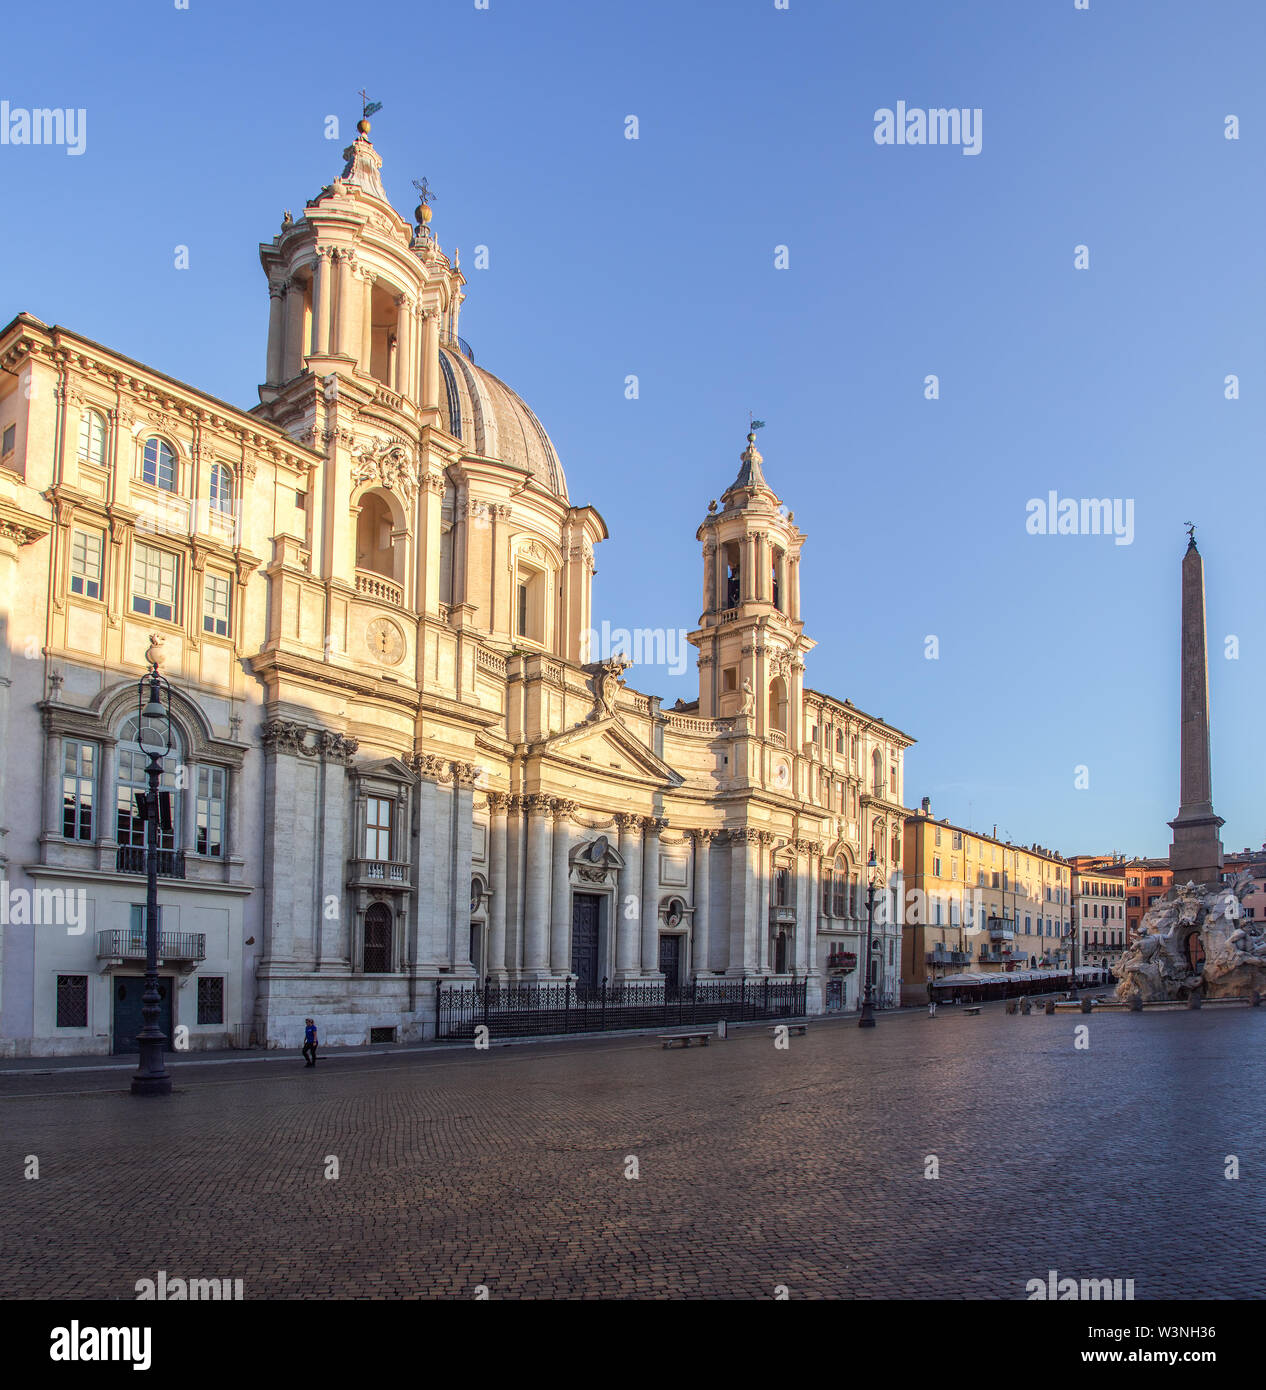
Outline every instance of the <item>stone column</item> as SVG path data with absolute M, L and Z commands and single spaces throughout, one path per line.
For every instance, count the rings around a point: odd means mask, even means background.
M 694 847 L 694 901 L 692 959 L 695 979 L 704 976 L 710 969 L 710 848 L 715 832 L 709 829 L 693 831 Z
M 798 841 L 796 845 L 797 856 L 796 860 L 797 874 L 796 890 L 797 902 L 795 949 L 795 962 L 797 973 L 804 976 L 808 974 L 812 939 L 813 908 L 813 878 L 810 846 L 807 841 Z
M 396 298 L 397 319 L 396 323 L 397 349 L 395 371 L 392 387 L 398 394 L 411 398 L 414 394 L 410 387 L 412 352 L 412 303 L 404 294 Z
M 439 315 L 436 309 L 423 310 L 422 341 L 422 360 L 420 376 L 421 386 L 421 406 L 426 407 L 437 407 L 439 402 Z
M 787 565 L 789 576 L 789 593 L 787 597 L 787 608 L 788 616 L 795 620 L 800 619 L 800 561 L 798 556 L 793 556 L 788 558 Z
M 659 835 L 668 822 L 661 818 L 649 817 L 644 821 L 645 834 L 643 844 L 641 920 L 641 965 L 643 976 L 659 978 L 658 954 L 659 924 L 658 902 L 659 898 L 659 862 L 660 854 Z
M 362 300 L 360 359 L 359 364 L 361 370 L 368 374 L 372 369 L 373 290 L 376 277 L 367 270 L 364 274 L 364 283 Z
M 302 284 L 292 279 L 286 284 L 285 321 L 285 342 L 282 380 L 287 381 L 298 375 L 303 369 L 304 291 Z
M 758 933 L 757 940 L 759 973 L 766 974 L 771 970 L 770 951 L 770 864 L 769 847 L 773 840 L 772 832 L 760 832 L 758 843 L 756 871 L 757 879 L 756 887 L 758 900 Z
M 552 829 L 549 817 L 550 800 L 547 796 L 535 795 L 527 798 L 528 834 L 524 927 L 525 942 L 523 967 L 525 976 L 536 979 L 545 977 L 548 972 L 548 939 L 551 872 Z
M 312 329 L 311 354 L 316 355 L 326 355 L 330 349 L 331 290 L 332 268 L 330 261 L 330 248 L 318 248 L 313 266 Z
M 284 283 L 269 281 L 270 306 L 267 351 L 266 385 L 279 385 L 282 379 L 284 344 L 284 311 L 285 288 Z
M 488 795 L 490 818 L 490 844 L 489 848 L 491 891 L 488 910 L 489 934 L 489 960 L 487 972 L 497 982 L 504 980 L 506 973 L 507 844 L 507 795 L 495 792 Z
M 571 896 L 569 880 L 570 818 L 577 810 L 578 802 L 566 800 L 556 800 L 551 804 L 554 819 L 553 836 L 553 869 L 551 893 L 550 938 L 550 970 L 554 976 L 568 976 L 571 970 Z
M 363 296 L 357 292 L 353 253 L 347 250 L 336 251 L 338 296 L 337 313 L 337 351 L 339 355 L 355 358 L 358 352 L 361 313 L 363 308 Z
M 753 868 L 759 852 L 759 831 L 746 827 L 730 830 L 730 942 L 727 975 L 737 978 L 757 974 L 758 962 L 757 916 L 759 911 L 759 897 Z
M 613 908 L 613 926 L 616 936 L 616 979 L 636 978 L 640 972 L 640 893 L 642 858 L 641 816 L 618 812 L 615 818 L 618 829 L 618 848 L 623 864 L 619 874 L 618 899 Z

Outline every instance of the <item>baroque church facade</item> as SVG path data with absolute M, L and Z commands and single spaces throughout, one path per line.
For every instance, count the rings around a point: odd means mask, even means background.
M 173 687 L 174 746 L 163 773 L 174 811 L 160 846 L 162 1024 L 184 1048 L 297 1045 L 309 1014 L 329 1045 L 434 1037 L 440 987 L 537 981 L 654 982 L 671 991 L 714 979 L 802 980 L 809 1012 L 855 1007 L 865 968 L 865 883 L 879 889 L 872 974 L 881 1003 L 899 996 L 903 759 L 911 738 L 851 704 L 807 688 L 798 565 L 805 537 L 768 483 L 751 434 L 736 476 L 699 524 L 703 611 L 688 639 L 698 649 L 699 700 L 670 710 L 624 683 L 622 659 L 589 660 L 594 553 L 608 531 L 595 507 L 574 502 L 552 441 L 525 402 L 476 361 L 458 332 L 465 277 L 433 237 L 425 204 L 406 222 L 389 203 L 365 121 L 340 176 L 259 249 L 271 306 L 260 405 L 245 412 L 62 328 L 21 313 L 0 334 L 0 730 L 6 751 L 0 785 L 0 1056 L 129 1051 L 140 1023 L 145 855 L 136 684 L 154 660 Z

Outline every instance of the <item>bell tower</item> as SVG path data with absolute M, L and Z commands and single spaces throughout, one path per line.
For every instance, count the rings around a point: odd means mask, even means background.
M 699 713 L 704 718 L 746 718 L 746 727 L 736 725 L 736 732 L 746 732 L 798 751 L 803 742 L 802 720 L 804 655 L 816 644 L 804 636 L 800 613 L 799 568 L 801 547 L 806 539 L 765 479 L 755 439 L 762 422 L 752 422 L 737 479 L 722 493 L 720 510 L 714 500 L 696 534 L 703 547 L 703 608 L 698 627 L 687 639 L 699 649 L 700 692 Z

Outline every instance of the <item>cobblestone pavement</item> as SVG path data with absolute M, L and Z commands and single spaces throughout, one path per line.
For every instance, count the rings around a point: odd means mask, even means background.
M 246 1299 L 318 1297 L 473 1297 L 482 1283 L 494 1298 L 769 1298 L 784 1284 L 792 1298 L 1022 1298 L 1031 1277 L 1134 1278 L 1136 1299 L 1266 1296 L 1265 1093 L 1256 1070 L 1266 1044 L 1266 1010 L 1006 1016 L 999 1004 L 973 1019 L 955 1011 L 883 1016 L 874 1031 L 821 1020 L 779 1052 L 765 1027 L 740 1030 L 706 1048 L 663 1050 L 653 1037 L 591 1038 L 573 1043 L 332 1059 L 310 1072 L 292 1055 L 254 1065 L 212 1064 L 180 1068 L 170 1101 L 131 1098 L 125 1073 L 72 1071 L 0 1077 L 0 1170 L 5 1177 L 0 1297 L 134 1298 L 138 1278 L 242 1278 Z M 39 1180 L 23 1179 L 26 1155 L 39 1157 Z M 1075 1050 L 1074 1030 L 1088 1023 L 1090 1049 Z M 1230 1154 L 1239 1156 L 1240 1179 L 1224 1176 Z M 939 1178 L 924 1177 L 930 1154 L 939 1161 Z

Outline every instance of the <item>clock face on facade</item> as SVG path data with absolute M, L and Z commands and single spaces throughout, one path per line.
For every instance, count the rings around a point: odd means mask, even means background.
M 366 647 L 374 659 L 383 664 L 395 665 L 403 658 L 405 650 L 404 636 L 400 628 L 389 618 L 379 617 L 372 620 L 367 626 L 365 632 Z

